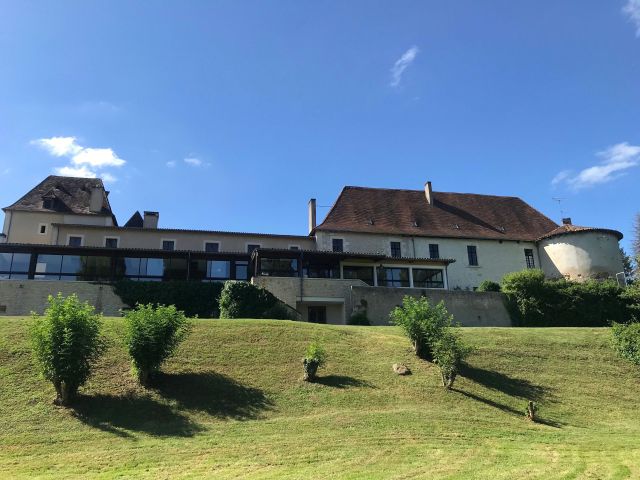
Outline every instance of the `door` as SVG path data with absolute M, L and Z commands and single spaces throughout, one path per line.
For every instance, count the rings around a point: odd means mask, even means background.
M 317 323 L 326 324 L 326 306 L 308 306 L 308 322 L 313 323 Z

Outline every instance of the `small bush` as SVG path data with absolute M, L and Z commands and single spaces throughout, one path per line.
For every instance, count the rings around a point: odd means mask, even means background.
M 614 324 L 612 328 L 612 339 L 614 348 L 620 356 L 630 361 L 636 365 L 640 366 L 640 323 L 632 323 L 628 324 Z
M 401 327 L 412 342 L 415 353 L 418 357 L 429 361 L 433 361 L 433 347 L 443 334 L 446 329 L 451 326 L 453 318 L 448 312 L 443 301 L 434 306 L 429 303 L 428 299 L 424 297 L 417 298 L 406 295 L 403 299 L 403 305 L 395 308 L 390 315 L 392 323 Z
M 350 325 L 371 326 L 370 322 L 365 311 L 360 311 L 351 315 L 347 321 L 347 324 Z
M 220 297 L 220 318 L 230 319 L 243 318 L 264 318 L 291 319 L 291 315 L 286 308 L 277 307 L 281 302 L 272 293 L 265 289 L 247 282 L 235 281 L 226 281 Z
M 149 305 L 139 305 L 133 310 L 126 312 L 125 317 L 126 328 L 125 341 L 135 371 L 141 384 L 146 385 L 154 374 L 158 371 L 165 360 L 172 356 L 179 345 L 188 335 L 192 326 L 191 322 L 185 317 L 184 312 L 177 310 L 175 306 L 155 306 Z
M 484 292 L 499 292 L 501 291 L 501 287 L 499 283 L 493 281 L 487 280 L 483 280 L 480 284 L 477 290 L 477 291 Z
M 219 282 L 175 281 L 152 282 L 142 282 L 127 280 L 123 280 L 114 283 L 114 291 L 125 304 L 133 308 L 138 304 L 144 304 L 175 305 L 178 310 L 184 311 L 188 317 L 215 318 L 219 317 L 219 301 L 221 292 L 223 288 L 223 284 Z
M 461 366 L 464 360 L 471 352 L 471 348 L 465 345 L 457 334 L 453 330 L 453 328 L 447 328 L 446 330 L 434 345 L 433 352 L 434 360 L 440 369 L 443 386 L 447 389 L 451 389 Z
M 303 379 L 306 381 L 315 381 L 317 369 L 326 363 L 326 352 L 322 346 L 316 342 L 312 342 L 307 348 L 305 356 L 303 360 L 304 375 Z
M 100 333 L 101 325 L 101 316 L 95 313 L 93 306 L 80 302 L 75 294 L 65 298 L 59 293 L 56 297 L 48 296 L 49 306 L 46 310 L 44 316 L 33 315 L 34 321 L 31 331 L 32 348 L 38 367 L 45 378 L 53 383 L 57 396 L 54 403 L 61 405 L 68 405 L 76 395 L 79 387 L 83 385 L 90 376 L 92 367 L 105 348 L 105 342 Z

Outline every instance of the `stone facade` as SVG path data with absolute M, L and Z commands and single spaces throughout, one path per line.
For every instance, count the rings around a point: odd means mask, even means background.
M 114 292 L 111 285 L 87 282 L 67 281 L 35 281 L 13 280 L 2 280 L 0 284 L 0 315 L 10 315 L 25 316 L 35 312 L 41 315 L 48 306 L 47 301 L 49 295 L 56 295 L 61 292 L 65 297 L 75 293 L 81 301 L 87 301 L 92 305 L 96 307 L 96 311 L 108 316 L 120 316 L 120 310 L 127 307 Z

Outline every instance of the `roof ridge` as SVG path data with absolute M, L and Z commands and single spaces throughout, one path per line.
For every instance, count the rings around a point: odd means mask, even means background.
M 405 192 L 420 193 L 424 193 L 424 190 L 412 189 L 389 188 L 385 187 L 371 187 L 361 186 L 347 185 L 343 187 L 343 191 L 348 189 L 365 190 L 392 191 Z M 503 198 L 508 198 L 517 199 L 523 201 L 521 197 L 510 195 L 505 195 L 485 194 L 479 193 L 459 192 L 439 191 L 433 190 L 433 193 L 457 195 L 470 195 L 486 197 Z

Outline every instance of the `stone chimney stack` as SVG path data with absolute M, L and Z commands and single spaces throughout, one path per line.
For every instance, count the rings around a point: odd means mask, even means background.
M 309 233 L 311 233 L 316 227 L 316 199 L 312 197 L 309 201 L 308 206 L 308 217 Z
M 103 190 L 98 187 L 92 187 L 90 194 L 90 201 L 89 210 L 94 213 L 99 213 L 102 211 L 103 203 Z
M 429 205 L 433 205 L 433 196 L 432 185 L 431 181 L 427 181 L 424 188 L 425 190 L 425 194 L 426 200 Z
M 144 211 L 143 224 L 143 228 L 148 229 L 157 229 L 158 227 L 159 216 L 159 212 L 148 211 Z

